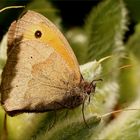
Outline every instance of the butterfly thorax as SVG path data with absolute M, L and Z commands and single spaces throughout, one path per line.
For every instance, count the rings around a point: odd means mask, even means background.
M 93 92 L 94 93 L 95 91 L 96 83 L 90 82 L 90 83 L 83 80 L 82 80 L 78 86 L 71 89 L 71 90 L 67 92 L 67 97 L 66 95 L 64 100 L 63 98 L 63 105 L 67 108 L 71 108 L 71 109 L 76 107 L 84 103 L 85 99 Z

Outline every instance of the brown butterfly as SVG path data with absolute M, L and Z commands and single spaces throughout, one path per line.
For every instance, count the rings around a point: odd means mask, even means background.
M 5 110 L 8 114 L 12 116 L 18 113 L 27 112 L 42 112 L 56 110 L 64 108 L 72 109 L 84 103 L 85 100 L 91 92 L 95 90 L 95 83 L 89 83 L 84 80 L 80 72 L 78 63 L 76 58 L 66 39 L 52 22 L 51 22 L 45 17 L 33 11 L 27 11 L 21 18 L 13 22 L 10 27 L 8 33 L 8 47 L 7 54 L 8 58 L 2 74 L 1 91 L 1 102 Z

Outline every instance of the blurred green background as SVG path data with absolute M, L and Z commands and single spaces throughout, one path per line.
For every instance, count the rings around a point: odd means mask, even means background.
M 0 5 L 0 9 L 1 9 L 7 6 L 20 5 L 25 5 L 25 8 L 17 9 L 10 9 L 0 13 L 0 38 L 1 42 L 0 51 L 0 69 L 2 70 L 6 61 L 3 48 L 6 48 L 2 40 L 3 37 L 7 31 L 12 21 L 17 19 L 20 14 L 25 10 L 33 10 L 42 14 L 52 21 L 63 33 L 69 42 L 74 51 L 80 65 L 85 64 L 81 68 L 82 73 L 87 79 L 91 77 L 104 79 L 102 83 L 98 84 L 96 93 L 91 100 L 90 105 L 86 105 L 85 113 L 88 121 L 91 126 L 91 130 L 85 127 L 81 114 L 81 108 L 78 108 L 68 114 L 68 118 L 65 118 L 65 111 L 58 112 L 59 116 L 57 119 L 57 124 L 50 130 L 48 129 L 51 122 L 53 122 L 54 117 L 54 113 L 30 114 L 25 114 L 14 117 L 8 117 L 7 125 L 8 131 L 7 140 L 28 140 L 32 139 L 39 140 L 63 140 L 67 139 L 72 140 L 118 140 L 140 140 L 140 111 L 135 111 L 123 112 L 111 116 L 106 119 L 100 120 L 102 114 L 115 110 L 123 108 L 135 108 L 140 109 L 140 30 L 140 0 L 39 0 L 1 0 Z M 0 134 L 3 135 L 3 131 L 4 112 L 2 108 L 0 110 Z M 101 59 L 111 55 L 112 56 L 100 65 L 98 63 Z M 126 66 L 131 64 L 131 68 Z M 86 64 L 91 61 L 94 63 Z M 101 68 L 103 72 L 99 72 Z M 121 69 L 122 66 L 126 67 Z

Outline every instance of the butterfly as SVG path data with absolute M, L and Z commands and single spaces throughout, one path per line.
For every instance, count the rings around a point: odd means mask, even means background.
M 43 112 L 62 109 L 65 108 L 72 109 L 84 103 L 90 93 L 95 91 L 96 84 L 93 82 L 89 82 L 85 81 L 81 74 L 78 63 L 76 57 L 69 44 L 65 38 L 55 25 L 45 17 L 38 13 L 33 11 L 29 10 L 16 21 L 12 23 L 8 31 L 8 38 L 7 61 L 2 73 L 1 92 L 1 103 L 7 113 L 11 116 L 13 116 L 19 113 L 28 112 Z

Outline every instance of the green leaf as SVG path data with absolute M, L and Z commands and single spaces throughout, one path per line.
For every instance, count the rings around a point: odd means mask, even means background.
M 0 105 L 0 137 L 1 139 L 1 134 L 3 133 L 3 129 L 4 125 L 3 127 L 4 121 L 4 111 Z
M 130 52 L 134 54 L 137 58 L 138 59 L 140 60 L 140 48 L 139 50 L 140 42 L 140 38 L 139 40 L 140 34 L 140 24 L 138 24 L 135 28 L 135 32 L 129 39 L 126 45 L 126 46 L 128 50 L 128 52 Z
M 2 70 L 6 62 L 6 59 L 7 59 L 7 51 L 6 51 L 7 50 L 7 35 L 4 36 L 0 44 L 0 75 L 1 75 Z M 1 78 L 0 78 L 1 79 Z M 0 81 L 1 81 L 1 80 Z
M 117 51 L 121 52 L 124 48 L 121 46 L 123 46 L 123 42 L 122 42 L 124 34 L 127 28 L 127 11 L 122 0 L 105 0 L 99 4 L 95 9 L 93 9 L 87 19 L 85 27 L 87 31 L 89 41 L 89 45 L 87 47 L 87 60 L 92 60 L 96 58 L 97 59 L 113 54 Z
M 91 134 L 91 132 L 95 130 L 99 124 L 100 120 L 100 117 L 94 116 L 89 118 L 85 121 L 87 122 L 89 127 L 90 127 L 90 129 L 87 127 L 83 121 L 84 120 L 80 121 L 77 119 L 73 119 L 73 122 L 72 119 L 68 119 L 62 122 L 60 126 L 60 124 L 56 126 L 55 127 L 55 128 L 48 132 L 45 133 L 47 134 L 40 136 L 42 137 L 38 137 L 37 140 L 46 140 L 47 137 L 47 140 L 63 140 L 67 139 L 71 140 L 75 140 L 75 138 L 78 139 L 88 139 Z
M 72 48 L 78 60 L 79 64 L 84 64 L 86 59 L 86 49 L 88 40 L 87 39 L 87 35 L 86 35 L 84 30 L 80 28 L 76 27 L 74 28 L 73 28 L 67 31 L 66 36 L 68 40 L 69 41 Z
M 132 139 L 139 140 L 140 138 L 139 132 L 140 128 L 140 111 L 138 110 L 132 110 L 134 111 L 129 111 L 123 112 L 113 121 L 105 128 L 103 129 L 101 134 L 99 134 L 97 139 L 108 140 L 134 140 Z M 128 107 L 128 108 L 133 109 L 139 109 L 140 105 L 140 98 L 138 98 L 133 104 Z
M 137 24 L 135 27 L 135 31 L 133 35 L 131 36 L 126 44 L 127 55 L 127 59 L 123 60 L 122 62 L 126 61 L 125 62 L 125 63 L 133 65 L 131 67 L 125 70 L 122 70 L 122 72 L 120 76 L 120 96 L 121 94 L 120 100 L 120 104 L 126 103 L 124 104 L 128 105 L 126 104 L 130 103 L 137 98 L 137 90 L 139 90 L 139 83 L 140 81 L 138 77 L 139 77 L 140 65 L 140 48 L 139 50 L 140 42 L 139 38 L 140 34 L 140 24 Z
M 124 2 L 125 2 L 127 7 L 129 11 L 129 13 L 131 17 L 134 22 L 140 22 L 140 13 L 139 15 L 140 11 L 140 1 L 138 0 L 132 0 L 134 1 L 130 0 L 124 0 Z
M 140 78 L 138 78 L 140 69 L 140 67 L 138 59 L 131 53 L 130 55 L 129 53 L 126 59 L 125 57 L 122 61 L 122 65 L 127 65 L 125 66 L 130 65 L 130 67 L 127 67 L 123 69 L 121 69 L 119 77 L 120 92 L 119 90 L 120 96 L 119 101 L 118 103 L 120 107 L 123 106 L 123 107 L 125 106 L 126 107 L 127 106 L 134 101 L 137 97 L 139 93 L 137 92 L 139 89 Z

